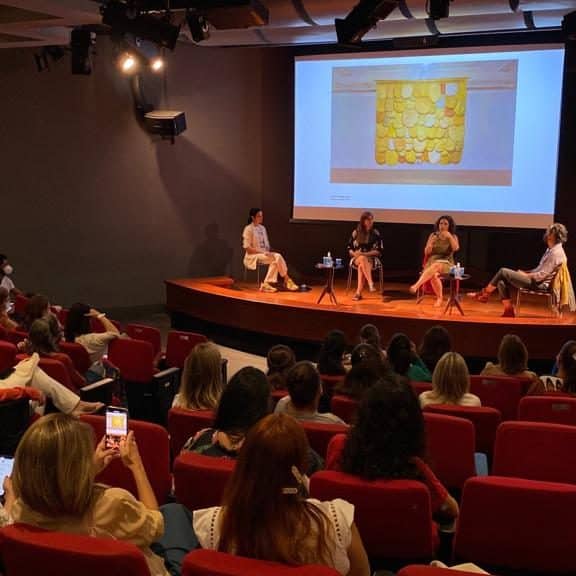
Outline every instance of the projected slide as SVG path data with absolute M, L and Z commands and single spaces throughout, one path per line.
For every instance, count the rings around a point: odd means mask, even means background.
M 373 209 L 379 221 L 430 222 L 439 213 L 450 212 L 462 224 L 539 227 L 551 222 L 554 208 L 563 60 L 562 48 L 537 46 L 464 53 L 436 52 L 405 53 L 391 57 L 383 54 L 301 58 L 296 60 L 294 218 L 355 220 L 362 209 Z

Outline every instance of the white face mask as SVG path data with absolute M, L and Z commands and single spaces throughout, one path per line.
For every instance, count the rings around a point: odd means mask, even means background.
M 3 271 L 5 275 L 11 275 L 13 272 L 13 267 L 9 264 L 8 264 L 3 267 Z

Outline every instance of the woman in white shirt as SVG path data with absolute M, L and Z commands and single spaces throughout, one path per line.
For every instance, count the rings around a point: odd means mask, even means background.
M 287 265 L 285 259 L 280 253 L 271 251 L 270 243 L 268 237 L 266 229 L 262 224 L 263 220 L 263 211 L 259 208 L 252 208 L 249 212 L 249 216 L 248 225 L 244 228 L 242 236 L 245 253 L 244 260 L 244 265 L 247 269 L 256 270 L 259 263 L 265 264 L 269 264 L 268 270 L 265 278 L 260 287 L 260 290 L 266 292 L 276 292 L 277 290 L 272 284 L 277 282 L 278 274 L 282 277 L 286 289 L 290 291 L 297 291 L 298 287 L 288 275 Z
M 422 393 L 419 397 L 420 404 L 422 408 L 430 404 L 450 404 L 462 406 L 475 407 L 481 406 L 481 402 L 478 396 L 470 393 L 470 378 L 468 369 L 464 359 L 461 355 L 455 352 L 447 352 L 440 359 L 437 364 L 432 376 L 432 383 L 433 389 Z
M 85 378 L 90 382 L 94 381 L 106 376 L 106 369 L 102 361 L 104 356 L 107 352 L 109 343 L 120 336 L 118 329 L 111 321 L 107 319 L 105 314 L 98 311 L 83 303 L 74 303 L 70 309 L 67 317 L 65 331 L 65 339 L 69 342 L 75 342 L 82 345 L 87 351 L 90 357 L 92 363 Z M 91 322 L 91 318 L 96 318 L 102 325 L 105 331 L 97 333 L 92 331 Z
M 354 521 L 354 507 L 348 502 L 338 499 L 328 502 L 307 498 L 307 481 L 302 472 L 306 467 L 308 445 L 305 433 L 299 424 L 291 417 L 283 414 L 273 414 L 262 419 L 249 431 L 223 499 L 223 506 L 195 511 L 193 525 L 200 544 L 204 548 L 224 551 L 242 556 L 294 565 L 311 564 L 322 564 L 332 567 L 344 576 L 369 576 L 370 570 L 367 556 Z

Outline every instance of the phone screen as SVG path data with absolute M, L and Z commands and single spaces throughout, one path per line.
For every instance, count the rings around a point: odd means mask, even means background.
M 0 457 L 0 495 L 4 495 L 3 481 L 6 476 L 11 476 L 13 467 L 14 459 L 11 457 Z
M 108 407 L 106 410 L 106 447 L 111 448 L 119 448 L 120 441 L 125 438 L 128 432 L 128 414 L 127 409 L 115 407 Z

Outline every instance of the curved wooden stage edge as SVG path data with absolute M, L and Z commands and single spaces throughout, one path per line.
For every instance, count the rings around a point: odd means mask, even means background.
M 381 295 L 366 293 L 363 300 L 355 303 L 340 285 L 336 285 L 337 305 L 332 304 L 327 296 L 317 305 L 322 286 L 313 287 L 310 292 L 279 292 L 272 294 L 259 292 L 255 284 L 239 283 L 228 277 L 178 279 L 166 281 L 168 311 L 215 325 L 301 341 L 319 342 L 330 329 L 338 328 L 345 332 L 350 342 L 354 342 L 361 326 L 366 323 L 372 323 L 379 327 L 384 343 L 396 332 L 404 332 L 417 342 L 432 325 L 443 324 L 451 333 L 455 349 L 465 356 L 494 357 L 501 337 L 508 333 L 515 333 L 523 339 L 533 359 L 553 358 L 566 340 L 576 338 L 576 315 L 568 312 L 560 318 L 552 317 L 547 308 L 546 298 L 538 296 L 523 297 L 520 316 L 512 319 L 499 317 L 503 309 L 495 296 L 488 304 L 481 304 L 463 295 L 461 302 L 465 315 L 461 316 L 456 309 L 451 315 L 443 315 L 444 310 L 433 306 L 434 297 L 428 296 L 419 305 L 403 284 L 385 284 L 384 295 L 390 295 L 390 301 L 384 303 Z

